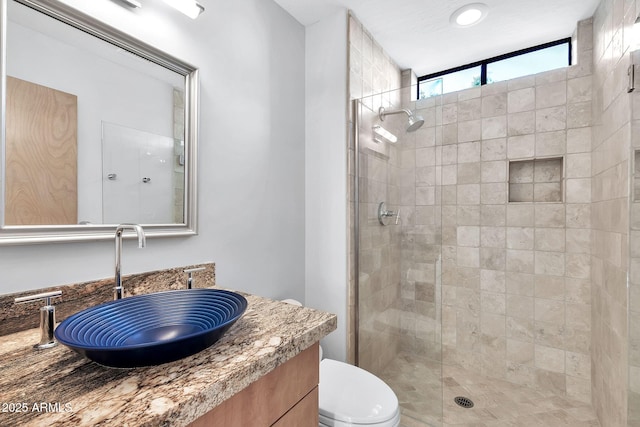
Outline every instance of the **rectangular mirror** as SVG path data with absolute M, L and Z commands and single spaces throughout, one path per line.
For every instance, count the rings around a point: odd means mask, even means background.
M 2 191 L 0 215 L 0 245 L 112 238 L 116 224 L 135 223 L 143 225 L 148 236 L 190 235 L 196 233 L 196 176 L 198 72 L 196 68 L 56 1 L 44 0 L 1 0 L 1 27 L 2 175 Z

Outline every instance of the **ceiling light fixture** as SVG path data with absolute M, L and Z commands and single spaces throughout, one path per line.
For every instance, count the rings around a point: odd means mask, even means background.
M 488 15 L 488 5 L 481 3 L 471 3 L 473 4 L 468 4 L 456 10 L 450 17 L 450 23 L 454 26 L 463 28 L 472 26 L 482 21 Z
M 119 0 L 123 3 L 133 8 L 141 8 L 142 6 L 140 2 L 136 0 Z
M 396 136 L 381 126 L 379 125 L 374 125 L 373 128 L 373 132 L 388 141 L 392 143 L 396 143 L 398 139 L 397 138 Z M 373 140 L 378 143 L 382 141 L 375 136 L 374 136 Z
M 199 4 L 196 0 L 165 0 L 163 1 L 177 10 L 193 19 L 195 19 L 205 10 L 203 6 Z

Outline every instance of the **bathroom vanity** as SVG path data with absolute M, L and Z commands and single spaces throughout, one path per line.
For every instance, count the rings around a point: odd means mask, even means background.
M 216 344 L 190 357 L 158 366 L 130 369 L 106 368 L 88 360 L 62 345 L 43 350 L 35 350 L 32 345 L 40 340 L 38 328 L 12 332 L 0 337 L 0 425 L 104 426 L 272 426 L 318 426 L 318 341 L 336 328 L 336 315 L 296 306 L 243 293 L 249 302 L 246 312 Z M 0 328 L 12 322 L 2 318 Z M 37 317 L 37 305 L 33 304 L 32 311 Z M 0 300 L 0 309 L 7 313 Z M 165 277 L 172 275 L 163 271 Z

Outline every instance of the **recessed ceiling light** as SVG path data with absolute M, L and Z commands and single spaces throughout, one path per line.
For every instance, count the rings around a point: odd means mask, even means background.
M 471 3 L 473 4 L 468 4 L 456 10 L 450 17 L 450 22 L 453 26 L 460 27 L 468 27 L 476 24 L 483 20 L 488 15 L 488 5 L 481 3 Z

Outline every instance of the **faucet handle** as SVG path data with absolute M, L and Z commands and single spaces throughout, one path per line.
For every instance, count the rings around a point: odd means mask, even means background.
M 40 308 L 40 324 L 41 338 L 39 343 L 34 345 L 35 348 L 40 349 L 49 348 L 55 346 L 57 343 L 54 336 L 55 318 L 55 306 L 51 305 L 51 298 L 62 296 L 62 291 L 53 291 L 16 298 L 15 298 L 14 302 L 18 304 L 41 300 L 45 300 L 45 306 Z
M 185 271 L 183 272 L 188 274 L 187 283 L 187 289 L 192 289 L 194 281 L 193 277 L 193 273 L 196 272 L 206 270 L 206 267 L 195 267 L 197 268 L 186 269 L 182 271 Z

